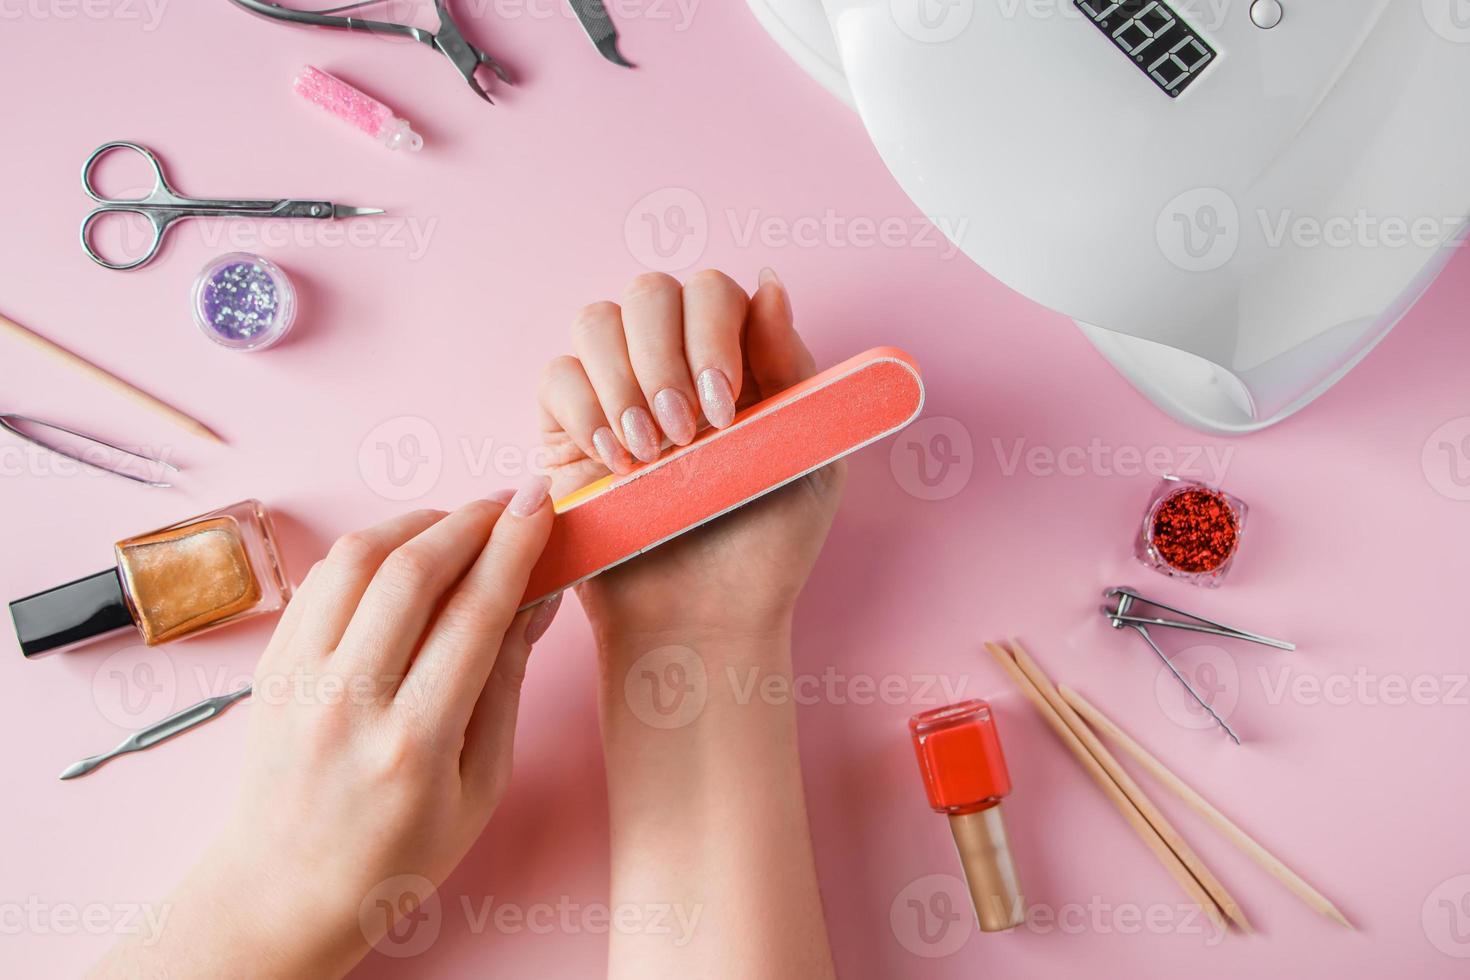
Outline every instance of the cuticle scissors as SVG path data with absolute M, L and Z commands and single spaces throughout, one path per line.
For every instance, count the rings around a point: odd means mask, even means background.
M 495 104 L 476 78 L 476 73 L 481 65 L 487 66 L 503 83 L 513 84 L 510 74 L 500 63 L 468 41 L 450 12 L 446 0 L 435 0 L 434 6 L 440 22 L 436 32 L 400 23 L 337 15 L 347 11 L 384 3 L 389 0 L 362 0 L 320 10 L 299 10 L 263 0 L 232 0 L 237 6 L 260 16 L 293 24 L 401 36 L 426 45 L 444 55 L 452 63 L 474 92 L 488 103 Z
M 84 251 L 97 264 L 110 270 L 123 271 L 140 267 L 155 257 L 170 226 L 179 220 L 196 217 L 302 218 L 327 219 L 383 214 L 382 209 L 339 206 L 331 202 L 287 199 L 269 200 L 190 198 L 179 194 L 168 182 L 159 158 L 147 147 L 132 141 L 113 141 L 98 147 L 87 159 L 82 168 L 82 183 L 86 194 L 100 205 L 83 218 L 79 235 Z M 142 155 L 152 167 L 154 188 L 142 197 L 131 199 L 106 198 L 96 189 L 91 175 L 98 161 L 110 151 L 126 149 Z M 153 235 L 150 245 L 141 256 L 118 262 L 111 261 L 99 253 L 92 243 L 90 231 L 95 222 L 105 214 L 128 213 L 140 215 L 152 225 Z

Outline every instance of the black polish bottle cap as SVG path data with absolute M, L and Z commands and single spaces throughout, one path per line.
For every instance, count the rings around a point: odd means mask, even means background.
M 9 607 L 23 654 L 28 658 L 34 657 L 124 628 L 136 628 L 117 570 L 113 568 L 10 603 Z

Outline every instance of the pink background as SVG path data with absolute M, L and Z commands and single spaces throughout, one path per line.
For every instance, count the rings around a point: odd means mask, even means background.
M 535 438 L 534 387 L 539 365 L 567 346 L 567 323 L 579 304 L 612 295 L 650 260 L 644 215 L 690 232 L 678 261 L 725 268 L 749 287 L 767 263 L 788 282 L 801 326 L 824 364 L 879 343 L 902 344 L 926 366 L 933 421 L 854 459 L 850 494 L 799 612 L 796 669 L 817 680 L 800 710 L 804 770 L 831 940 L 844 977 L 1135 975 L 1351 977 L 1464 975 L 1470 950 L 1465 603 L 1470 455 L 1465 321 L 1470 265 L 1464 255 L 1368 362 L 1300 417 L 1244 442 L 1208 439 L 1170 422 L 1133 393 L 1067 322 L 1011 293 L 941 243 L 890 180 L 855 118 L 798 71 L 735 1 L 699 4 L 686 24 L 673 5 L 641 5 L 620 19 L 634 73 L 605 65 L 559 6 L 472 5 L 467 30 L 521 77 L 493 109 L 478 102 L 438 56 L 403 43 L 261 23 L 221 1 L 167 4 L 154 24 L 142 5 L 111 4 L 92 17 L 59 0 L 7 6 L 0 60 L 6 92 L 0 309 L 199 416 L 230 440 L 209 446 L 14 342 L 3 341 L 4 406 L 168 452 L 188 470 L 173 492 L 62 472 L 2 441 L 0 596 L 8 600 L 106 566 L 110 541 L 253 495 L 275 508 L 297 574 L 338 534 L 412 505 L 450 505 L 518 481 Z M 0 959 L 8 976 L 73 976 L 112 942 L 128 907 L 162 898 L 222 821 L 233 789 L 249 707 L 178 741 L 64 785 L 55 774 L 140 725 L 246 678 L 272 624 L 263 621 L 163 651 L 123 642 L 30 663 L 0 639 L 0 723 L 5 795 L 0 821 Z M 440 938 L 407 964 L 374 954 L 358 976 L 593 976 L 604 969 L 606 936 L 575 926 L 542 933 L 471 928 L 460 902 L 591 906 L 607 900 L 606 820 L 589 635 L 571 602 L 534 658 L 511 796 L 465 864 L 444 886 Z M 1021 634 L 1052 673 L 1086 693 L 1337 902 L 1363 929 L 1352 935 L 1317 916 L 1170 800 L 1158 797 L 1244 905 L 1261 935 L 1216 941 L 1175 910 L 1184 897 L 979 648 L 981 640 Z M 958 870 L 943 820 L 926 809 L 903 725 L 908 714 L 944 701 L 933 682 L 996 702 L 1017 790 L 1005 806 L 1028 896 L 1063 921 L 994 938 L 914 911 L 939 910 Z M 153 145 L 183 193 L 321 197 L 391 212 L 346 240 L 322 223 L 183 227 L 154 265 L 125 275 L 95 269 L 78 250 L 79 165 L 95 145 L 118 137 Z M 1225 484 L 1253 507 L 1234 580 L 1216 594 L 1165 581 L 1132 563 L 1129 532 L 1154 481 L 1138 462 L 1149 454 L 1181 469 L 1206 450 L 1226 455 Z M 1136 637 L 1110 632 L 1095 611 L 1100 589 L 1120 583 L 1301 645 L 1294 654 L 1164 635 L 1184 666 L 1218 693 L 1247 744 L 1236 749 L 1190 714 Z M 188 283 L 206 259 L 240 246 L 279 262 L 300 286 L 301 318 L 287 345 L 249 357 L 211 347 L 187 319 Z M 389 100 L 428 140 L 419 156 L 392 155 L 294 97 L 289 80 L 308 61 Z M 914 464 L 941 431 L 959 455 L 935 501 L 914 496 Z M 381 446 L 413 448 L 425 459 L 411 503 L 387 480 Z M 862 221 L 897 221 L 899 244 L 872 244 Z M 66 917 L 97 904 L 105 935 L 90 935 Z M 818 239 L 781 240 L 832 214 Z

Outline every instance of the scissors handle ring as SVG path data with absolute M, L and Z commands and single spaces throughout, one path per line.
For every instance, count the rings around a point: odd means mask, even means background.
M 86 160 L 82 168 L 82 184 L 85 192 L 93 200 L 103 205 L 125 203 L 163 203 L 176 196 L 166 179 L 160 160 L 149 148 L 131 141 L 112 141 L 99 146 Z M 146 196 L 135 201 L 120 201 L 104 197 L 96 188 L 92 179 L 92 173 L 99 160 L 108 153 L 120 149 L 126 149 L 142 155 L 149 162 L 155 178 L 153 190 Z
M 159 251 L 168 224 L 172 221 L 174 216 L 127 205 L 105 204 L 91 212 L 84 218 L 80 228 L 80 239 L 83 250 L 96 264 L 112 271 L 125 271 L 137 268 L 151 261 Z M 109 260 L 95 249 L 91 240 L 90 230 L 96 221 L 106 214 L 130 213 L 137 214 L 148 220 L 153 230 L 152 240 L 148 247 L 140 256 L 120 262 Z

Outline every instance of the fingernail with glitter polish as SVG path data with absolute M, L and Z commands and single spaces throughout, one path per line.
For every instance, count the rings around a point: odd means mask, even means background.
M 678 445 L 686 445 L 693 440 L 696 432 L 696 425 L 693 412 L 685 396 L 675 388 L 664 388 L 655 395 L 653 402 L 654 411 L 660 426 L 671 441 Z
M 727 427 L 733 422 L 736 412 L 735 402 L 730 383 L 724 372 L 716 368 L 709 368 L 700 373 L 696 381 L 696 386 L 702 411 L 711 424 L 717 428 Z
M 536 513 L 548 499 L 551 480 L 545 476 L 533 475 L 517 490 L 507 506 L 507 511 L 516 517 L 528 517 Z
M 516 491 L 512 489 L 501 489 L 493 492 L 487 495 L 486 499 L 499 504 L 503 506 L 508 505 L 513 498 Z
M 613 472 L 621 475 L 630 472 L 633 467 L 633 459 L 618 441 L 610 428 L 605 425 L 595 430 L 592 437 L 594 448 L 604 464 Z
M 773 269 L 769 267 L 763 267 L 759 274 L 759 286 L 774 285 L 779 287 L 783 285 L 781 281 Z
M 562 601 L 563 593 L 557 593 L 556 595 L 539 603 L 532 612 L 527 624 L 525 635 L 525 639 L 528 644 L 534 644 L 545 634 L 554 620 Z
M 635 457 L 644 462 L 651 462 L 657 459 L 659 455 L 660 441 L 657 429 L 650 413 L 639 405 L 627 409 L 622 413 L 621 422 L 627 447 Z

